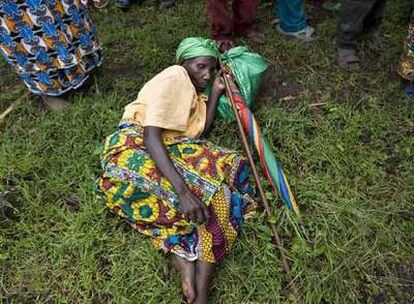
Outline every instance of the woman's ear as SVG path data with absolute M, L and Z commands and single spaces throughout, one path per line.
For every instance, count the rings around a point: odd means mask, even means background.
M 188 64 L 189 60 L 182 60 L 179 64 L 184 67 L 187 68 L 188 68 Z

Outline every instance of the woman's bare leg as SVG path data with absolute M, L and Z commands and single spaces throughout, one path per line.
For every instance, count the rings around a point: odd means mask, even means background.
M 172 261 L 174 265 L 179 271 L 181 276 L 182 282 L 183 292 L 189 304 L 195 303 L 196 295 L 196 283 L 195 279 L 196 273 L 196 262 L 191 262 L 174 254 L 172 256 Z
M 215 268 L 215 264 L 208 263 L 199 261 L 197 261 L 196 266 L 196 287 L 197 295 L 196 299 L 194 303 L 197 304 L 206 304 L 208 301 L 208 297 L 210 289 L 210 285 L 213 272 Z

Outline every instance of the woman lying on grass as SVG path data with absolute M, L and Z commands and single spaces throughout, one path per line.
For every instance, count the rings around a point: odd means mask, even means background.
M 177 65 L 167 68 L 144 85 L 135 101 L 127 105 L 118 131 L 107 138 L 101 158 L 103 173 L 97 182 L 98 200 L 106 205 L 110 211 L 125 219 L 140 233 L 150 237 L 156 247 L 171 255 L 171 259 L 181 275 L 184 295 L 189 303 L 207 303 L 210 279 L 215 265 L 225 257 L 239 234 L 244 215 L 255 207 L 248 178 L 248 169 L 242 157 L 236 152 L 216 146 L 203 138 L 212 126 L 217 103 L 224 90 L 220 72 L 216 75 L 218 53 L 216 45 L 210 40 L 199 38 L 187 38 L 180 43 L 177 52 Z M 203 92 L 211 86 L 208 98 Z

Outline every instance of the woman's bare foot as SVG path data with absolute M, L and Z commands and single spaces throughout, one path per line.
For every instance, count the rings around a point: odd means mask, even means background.
M 210 285 L 213 272 L 215 268 L 214 264 L 197 261 L 196 264 L 196 285 L 197 297 L 194 303 L 195 304 L 207 304 L 208 300 L 208 297 L 210 289 Z
M 43 101 L 45 106 L 49 109 L 53 111 L 62 111 L 69 106 L 69 102 L 66 100 L 62 98 L 58 97 L 43 95 L 42 98 Z
M 188 303 L 191 304 L 195 302 L 196 296 L 196 283 L 195 279 L 196 271 L 196 263 L 188 261 L 174 254 L 172 256 L 172 261 L 175 267 L 179 270 L 181 277 L 184 296 L 186 297 Z

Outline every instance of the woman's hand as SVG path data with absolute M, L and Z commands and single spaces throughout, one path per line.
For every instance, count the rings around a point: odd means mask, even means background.
M 212 85 L 212 91 L 216 92 L 220 94 L 224 93 L 224 92 L 226 88 L 223 78 L 224 76 L 224 71 L 221 69 L 216 75 Z
M 221 68 L 220 70 L 216 75 L 212 85 L 212 89 L 210 93 L 208 102 L 207 103 L 207 111 L 206 120 L 202 136 L 206 136 L 208 133 L 213 123 L 214 117 L 215 117 L 216 109 L 217 105 L 222 94 L 225 92 L 226 88 L 223 77 L 225 77 L 223 68 L 222 70 Z
M 201 224 L 209 220 L 209 213 L 208 209 L 204 203 L 200 201 L 200 199 L 191 192 L 182 176 L 176 169 L 162 140 L 162 133 L 164 129 L 152 126 L 148 126 L 144 128 L 144 143 L 147 148 L 149 154 L 156 166 L 163 176 L 167 178 L 178 194 L 178 197 L 181 210 L 187 219 Z
M 209 211 L 205 204 L 187 188 L 178 195 L 179 199 L 179 203 L 181 208 L 182 213 L 186 216 L 187 220 L 193 221 L 200 224 L 209 222 Z

